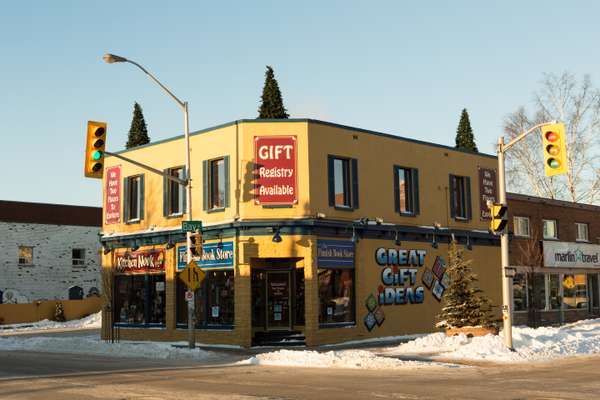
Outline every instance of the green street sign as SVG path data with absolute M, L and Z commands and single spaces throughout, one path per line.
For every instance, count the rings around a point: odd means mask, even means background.
M 182 230 L 185 232 L 192 232 L 201 231 L 202 229 L 202 221 L 182 221 Z

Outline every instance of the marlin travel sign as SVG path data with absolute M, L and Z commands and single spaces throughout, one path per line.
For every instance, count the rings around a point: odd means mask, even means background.
M 584 268 L 600 268 L 600 245 L 581 243 L 558 242 L 550 241 L 543 241 L 544 257 L 544 267 L 561 267 Z

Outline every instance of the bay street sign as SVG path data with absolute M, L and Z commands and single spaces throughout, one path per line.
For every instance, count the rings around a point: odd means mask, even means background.
M 200 232 L 202 229 L 202 221 L 182 221 L 182 230 L 185 232 Z

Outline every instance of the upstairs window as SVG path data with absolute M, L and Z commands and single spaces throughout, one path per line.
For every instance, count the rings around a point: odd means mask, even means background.
M 328 156 L 329 196 L 329 205 L 341 209 L 358 209 L 358 183 L 357 160 L 353 159 L 333 156 Z
M 33 247 L 29 246 L 19 246 L 18 249 L 18 264 L 21 265 L 26 265 L 28 266 L 33 265 Z
M 419 209 L 418 170 L 413 168 L 408 168 L 396 166 L 394 168 L 394 181 L 395 203 L 395 210 L 401 214 L 408 215 L 415 215 L 419 214 Z
M 164 192 L 163 193 L 163 216 L 181 216 L 186 210 L 186 199 L 185 186 L 180 184 L 165 177 L 164 176 L 163 181 Z M 165 170 L 164 172 L 171 176 L 173 176 L 181 179 L 185 179 L 185 171 L 183 167 L 178 167 Z
M 138 222 L 144 218 L 144 175 L 138 175 L 136 176 L 126 177 L 124 181 L 124 195 L 125 199 L 124 204 L 124 218 L 126 223 L 133 223 Z
M 462 176 L 450 175 L 449 179 L 450 209 L 451 217 L 457 220 L 470 220 L 472 215 L 471 200 L 470 177 Z
M 588 242 L 589 241 L 588 228 L 588 224 L 586 223 L 576 223 L 576 241 Z
M 544 218 L 543 223 L 543 238 L 546 239 L 558 239 L 557 225 L 557 221 L 555 220 L 545 220 Z
M 214 211 L 221 211 L 229 206 L 229 156 L 210 160 L 203 161 L 203 170 L 204 180 L 203 184 L 204 198 L 203 205 L 204 210 L 209 212 Z
M 527 217 L 515 216 L 514 219 L 514 233 L 516 236 L 525 237 L 530 237 L 529 218 Z
M 72 266 L 84 266 L 85 264 L 85 249 L 83 248 L 73 248 L 72 251 Z

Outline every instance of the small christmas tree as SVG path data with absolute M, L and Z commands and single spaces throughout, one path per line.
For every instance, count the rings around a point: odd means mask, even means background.
M 441 312 L 437 317 L 438 322 L 435 327 L 446 328 L 472 326 L 479 326 L 488 327 L 493 325 L 490 314 L 491 310 L 491 302 L 476 285 L 478 280 L 475 274 L 473 274 L 470 265 L 472 261 L 463 259 L 463 250 L 459 249 L 455 240 L 453 240 L 448 251 L 448 260 L 446 273 L 448 273 L 450 280 L 450 284 L 443 297 L 443 306 Z
M 66 321 L 66 317 L 65 317 L 63 304 L 61 302 L 57 302 L 55 306 L 54 320 L 58 322 L 62 322 Z
M 471 127 L 468 113 L 466 109 L 463 109 L 461 115 L 460 121 L 457 129 L 456 140 L 456 148 L 475 152 L 479 152 L 475 143 L 473 131 Z
M 150 139 L 147 132 L 147 128 L 143 114 L 141 106 L 135 101 L 134 106 L 133 116 L 128 136 L 128 140 L 126 144 L 126 148 L 130 148 L 138 146 L 149 143 Z
M 286 119 L 289 117 L 284 106 L 281 93 L 276 79 L 275 79 L 273 70 L 271 66 L 268 66 L 265 74 L 265 81 L 261 98 L 261 105 L 259 109 L 259 114 L 258 118 L 263 119 Z

